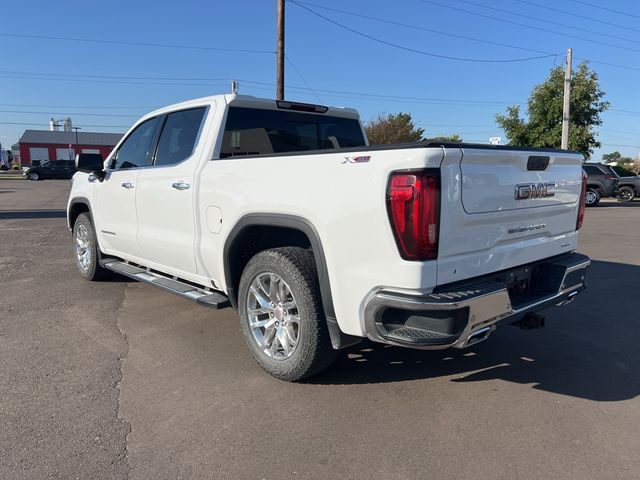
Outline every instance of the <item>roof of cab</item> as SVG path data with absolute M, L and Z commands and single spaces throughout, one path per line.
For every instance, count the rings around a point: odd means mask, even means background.
M 176 110 L 190 108 L 205 105 L 210 105 L 220 101 L 228 105 L 241 106 L 247 108 L 257 108 L 274 110 L 278 109 L 276 101 L 272 99 L 261 98 L 247 95 L 227 94 L 222 94 L 193 99 L 160 108 L 148 113 L 141 118 L 146 118 Z M 309 114 L 352 118 L 359 118 L 358 111 L 352 108 L 338 107 L 329 107 L 325 113 L 304 112 Z M 287 100 L 290 102 L 295 103 L 295 101 Z

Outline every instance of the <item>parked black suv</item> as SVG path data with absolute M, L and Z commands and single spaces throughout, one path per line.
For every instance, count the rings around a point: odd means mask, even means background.
M 33 166 L 25 172 L 25 176 L 30 180 L 36 181 L 43 179 L 70 179 L 76 172 L 74 161 L 66 160 L 56 160 L 58 161 L 47 162 L 37 166 Z
M 635 198 L 640 197 L 640 176 L 629 176 L 627 177 L 620 177 L 619 180 L 618 199 L 621 201 L 631 201 Z
M 603 197 L 613 197 L 617 195 L 619 180 L 617 173 L 608 165 L 601 163 L 584 163 L 583 168 L 587 175 L 587 190 L 585 199 L 587 207 L 595 207 Z

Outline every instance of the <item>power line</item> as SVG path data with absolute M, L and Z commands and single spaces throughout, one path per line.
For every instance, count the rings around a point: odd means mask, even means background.
M 603 129 L 599 129 L 604 132 L 608 132 L 624 134 L 633 136 L 638 137 L 640 137 L 640 131 L 633 132 L 629 131 L 613 130 Z
M 552 57 L 558 56 L 555 54 L 550 54 L 524 58 L 510 59 L 480 59 L 450 56 L 432 53 L 404 46 L 378 38 L 354 29 L 329 18 L 310 8 L 294 0 L 290 0 L 290 2 L 325 20 L 326 21 L 350 32 L 378 43 L 393 47 L 398 49 L 427 56 L 449 60 L 468 62 L 483 63 L 512 63 L 528 61 Z
M 620 115 L 629 116 L 640 116 L 640 111 L 627 110 L 619 109 L 609 109 L 608 112 Z
M 491 100 L 473 100 L 431 97 L 409 96 L 389 95 L 337 90 L 312 88 L 292 85 L 287 85 L 287 88 L 296 90 L 313 91 L 325 94 L 334 94 L 392 100 L 402 100 L 433 103 L 455 103 L 465 105 L 505 105 L 518 104 L 522 102 Z M 46 73 L 28 72 L 13 72 L 3 71 L 6 73 L 19 73 L 32 74 L 39 78 L 43 75 L 50 75 L 55 77 L 64 76 L 70 77 L 69 80 L 75 80 L 77 76 L 82 78 L 83 74 L 50 72 Z M 231 78 L 212 78 L 200 77 L 196 78 L 176 77 L 147 77 L 150 78 L 162 78 L 168 80 L 187 80 L 208 81 L 231 80 Z M 272 87 L 275 83 L 244 79 L 237 79 L 241 84 L 241 87 L 243 83 L 249 84 L 246 88 L 255 88 L 260 89 L 256 85 L 268 87 Z M 119 75 L 109 76 L 105 75 L 106 78 L 148 78 L 146 77 L 130 77 Z M 155 108 L 141 106 L 132 108 Z M 190 85 L 177 83 L 171 85 Z M 7 105 L 13 106 L 16 104 L 8 104 Z
M 640 15 L 631 14 L 631 13 L 613 9 L 605 7 L 595 4 L 580 0 L 568 0 L 570 1 L 581 4 L 589 6 L 603 10 L 615 13 L 629 17 L 639 18 L 640 20 Z
M 27 122 L 10 122 L 0 121 L 0 124 L 7 125 L 33 126 L 40 126 L 44 127 L 44 126 L 48 127 L 48 124 L 43 123 Z M 127 129 L 131 126 L 109 125 L 100 125 L 78 124 L 82 127 L 93 128 L 118 128 Z
M 560 32 L 546 28 L 529 25 L 524 23 L 518 22 L 476 12 L 469 10 L 444 4 L 430 0 L 418 0 L 423 3 L 437 6 L 489 19 L 522 27 L 554 34 L 593 43 L 640 53 L 640 50 L 632 48 L 601 41 L 566 33 Z
M 394 25 L 412 29 L 424 31 L 441 35 L 493 45 L 544 54 L 556 55 L 550 52 L 543 51 L 482 39 L 435 30 L 419 26 L 393 21 L 333 8 L 307 2 L 298 2 L 298 3 L 326 10 L 334 11 L 343 14 Z M 577 60 L 582 60 L 601 65 L 635 71 L 640 71 L 640 68 L 624 65 L 584 58 L 576 57 Z M 514 23 L 507 20 L 488 16 L 484 17 L 509 23 Z M 478 13 L 461 9 L 457 9 L 470 14 L 483 15 Z M 624 38 L 599 33 L 599 35 L 604 35 L 622 39 Z M 447 8 L 456 8 L 440 4 L 437 5 Z M 624 40 L 635 43 L 640 43 L 634 40 L 624 39 Z M 558 32 L 552 32 L 561 35 L 565 35 Z M 527 26 L 527 25 L 516 23 L 516 25 L 520 25 Z M 537 28 L 530 25 L 529 28 Z M 569 27 L 573 29 L 578 27 Z M 587 31 L 586 29 L 579 29 Z
M 626 65 L 616 64 L 591 59 L 582 57 L 576 57 L 577 60 L 580 60 L 589 62 L 595 64 L 609 66 L 619 68 L 636 71 L 640 71 L 640 67 L 634 67 Z
M 598 35 L 599 36 L 604 36 L 632 43 L 640 43 L 640 41 L 601 32 L 595 32 L 591 29 L 583 28 L 566 24 L 568 23 L 557 22 L 542 18 L 511 11 L 482 4 L 467 0 L 457 0 L 458 2 L 467 4 L 489 10 L 505 13 L 511 15 L 536 21 L 572 29 Z
M 0 74 L 36 75 L 47 76 L 70 77 L 95 78 L 121 79 L 132 80 L 153 80 L 170 81 L 174 80 L 181 81 L 226 81 L 230 78 L 214 78 L 192 77 L 177 77 L 155 76 L 114 75 L 108 75 L 102 74 L 98 75 L 92 74 L 84 74 L 76 73 L 72 74 L 68 73 L 44 72 L 18 71 L 0 70 Z
M 125 106 L 103 105 L 54 105 L 32 104 L 22 104 L 0 103 L 0 106 L 11 107 L 22 107 L 27 108 L 31 107 L 36 108 L 79 108 L 102 109 L 111 109 L 109 108 L 118 109 L 147 109 L 158 108 L 155 106 Z
M 619 144 L 605 143 L 601 143 L 601 146 L 606 146 L 625 147 L 636 148 L 640 148 L 640 143 L 634 145 L 624 144 Z
M 611 26 L 618 28 L 621 28 L 626 30 L 630 30 L 630 28 L 626 26 L 593 18 L 575 13 L 575 11 L 568 11 L 551 7 L 527 0 L 515 0 L 521 3 L 552 11 L 568 15 L 574 17 L 585 19 L 593 22 Z
M 74 112 L 76 113 L 67 112 L 63 115 L 84 116 L 109 117 L 124 117 L 139 118 L 141 115 L 134 115 L 112 114 L 104 114 L 82 113 Z M 43 114 L 50 115 L 52 112 L 40 111 L 31 111 L 9 110 L 0 110 L 1 113 L 7 113 L 30 114 Z
M 52 77 L 29 75 L 22 75 L 0 74 L 0 78 L 13 79 L 43 80 L 50 81 L 76 82 L 85 83 L 115 84 L 124 85 L 130 85 L 147 86 L 151 85 L 158 86 L 179 86 L 183 85 L 194 86 L 219 86 L 223 83 L 178 83 L 174 82 L 134 81 L 105 80 L 67 77 Z
M 131 46 L 164 48 L 187 49 L 194 50 L 213 51 L 242 53 L 250 53 L 273 54 L 275 51 L 264 50 L 212 47 L 188 45 L 155 43 L 143 42 L 133 42 L 113 40 L 107 40 L 72 37 L 68 37 L 45 35 L 0 33 L 0 36 L 7 37 L 52 40 L 81 42 Z
M 610 133 L 610 131 L 601 129 L 600 132 L 604 132 L 604 135 L 611 138 L 616 139 L 624 140 L 625 141 L 629 141 L 640 140 L 640 134 L 630 135 L 618 135 L 614 133 Z
M 403 23 L 371 16 L 361 14 L 324 6 L 307 2 L 299 2 L 297 3 L 313 7 L 336 12 L 356 17 L 411 29 L 418 30 L 450 37 L 473 41 L 491 45 L 538 53 L 550 55 L 555 55 L 555 53 L 518 46 L 482 39 L 432 29 L 410 24 Z
M 288 56 L 285 53 L 285 58 L 287 62 L 293 69 L 295 71 L 311 92 L 318 101 L 319 103 L 323 103 L 319 97 L 314 90 L 302 75 L 298 69 L 295 66 Z

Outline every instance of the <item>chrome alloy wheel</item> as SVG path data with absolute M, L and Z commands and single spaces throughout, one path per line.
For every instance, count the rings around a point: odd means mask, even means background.
M 625 188 L 620 191 L 619 196 L 621 200 L 625 201 L 629 201 L 633 199 L 634 198 L 634 194 L 633 190 Z
M 80 224 L 76 230 L 75 246 L 78 262 L 82 270 L 86 271 L 90 267 L 91 261 L 91 247 L 88 230 L 84 224 Z
M 253 338 L 262 352 L 269 357 L 275 360 L 285 360 L 291 357 L 297 347 L 299 335 L 300 320 L 296 301 L 289 286 L 281 277 L 273 273 L 261 273 L 254 278 L 250 286 L 246 304 L 249 325 Z
M 585 198 L 587 206 L 588 205 L 590 205 L 596 202 L 597 198 L 597 195 L 592 191 L 587 191 L 586 194 Z

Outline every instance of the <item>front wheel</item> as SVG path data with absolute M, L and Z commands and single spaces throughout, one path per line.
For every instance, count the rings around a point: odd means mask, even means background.
M 588 189 L 585 196 L 585 202 L 587 207 L 593 207 L 597 206 L 599 202 L 601 197 L 598 191 L 592 189 Z
M 316 374 L 329 367 L 338 355 L 332 347 L 321 303 L 315 261 L 312 253 L 302 248 L 294 247 L 283 247 L 260 252 L 249 261 L 242 275 L 240 282 L 238 306 L 241 319 L 241 330 L 253 356 L 263 369 L 276 378 L 288 381 L 298 381 Z
M 28 179 L 32 181 L 38 181 L 40 178 L 39 174 L 36 172 L 32 172 L 28 174 Z
M 82 213 L 76 219 L 73 230 L 74 246 L 74 250 L 77 267 L 81 276 L 87 280 L 93 281 L 102 279 L 108 276 L 109 271 L 100 266 L 99 259 L 100 254 L 97 241 L 91 219 L 88 213 Z
M 623 202 L 628 202 L 633 200 L 635 196 L 635 192 L 634 189 L 628 186 L 624 186 L 619 189 L 618 194 L 618 199 Z

